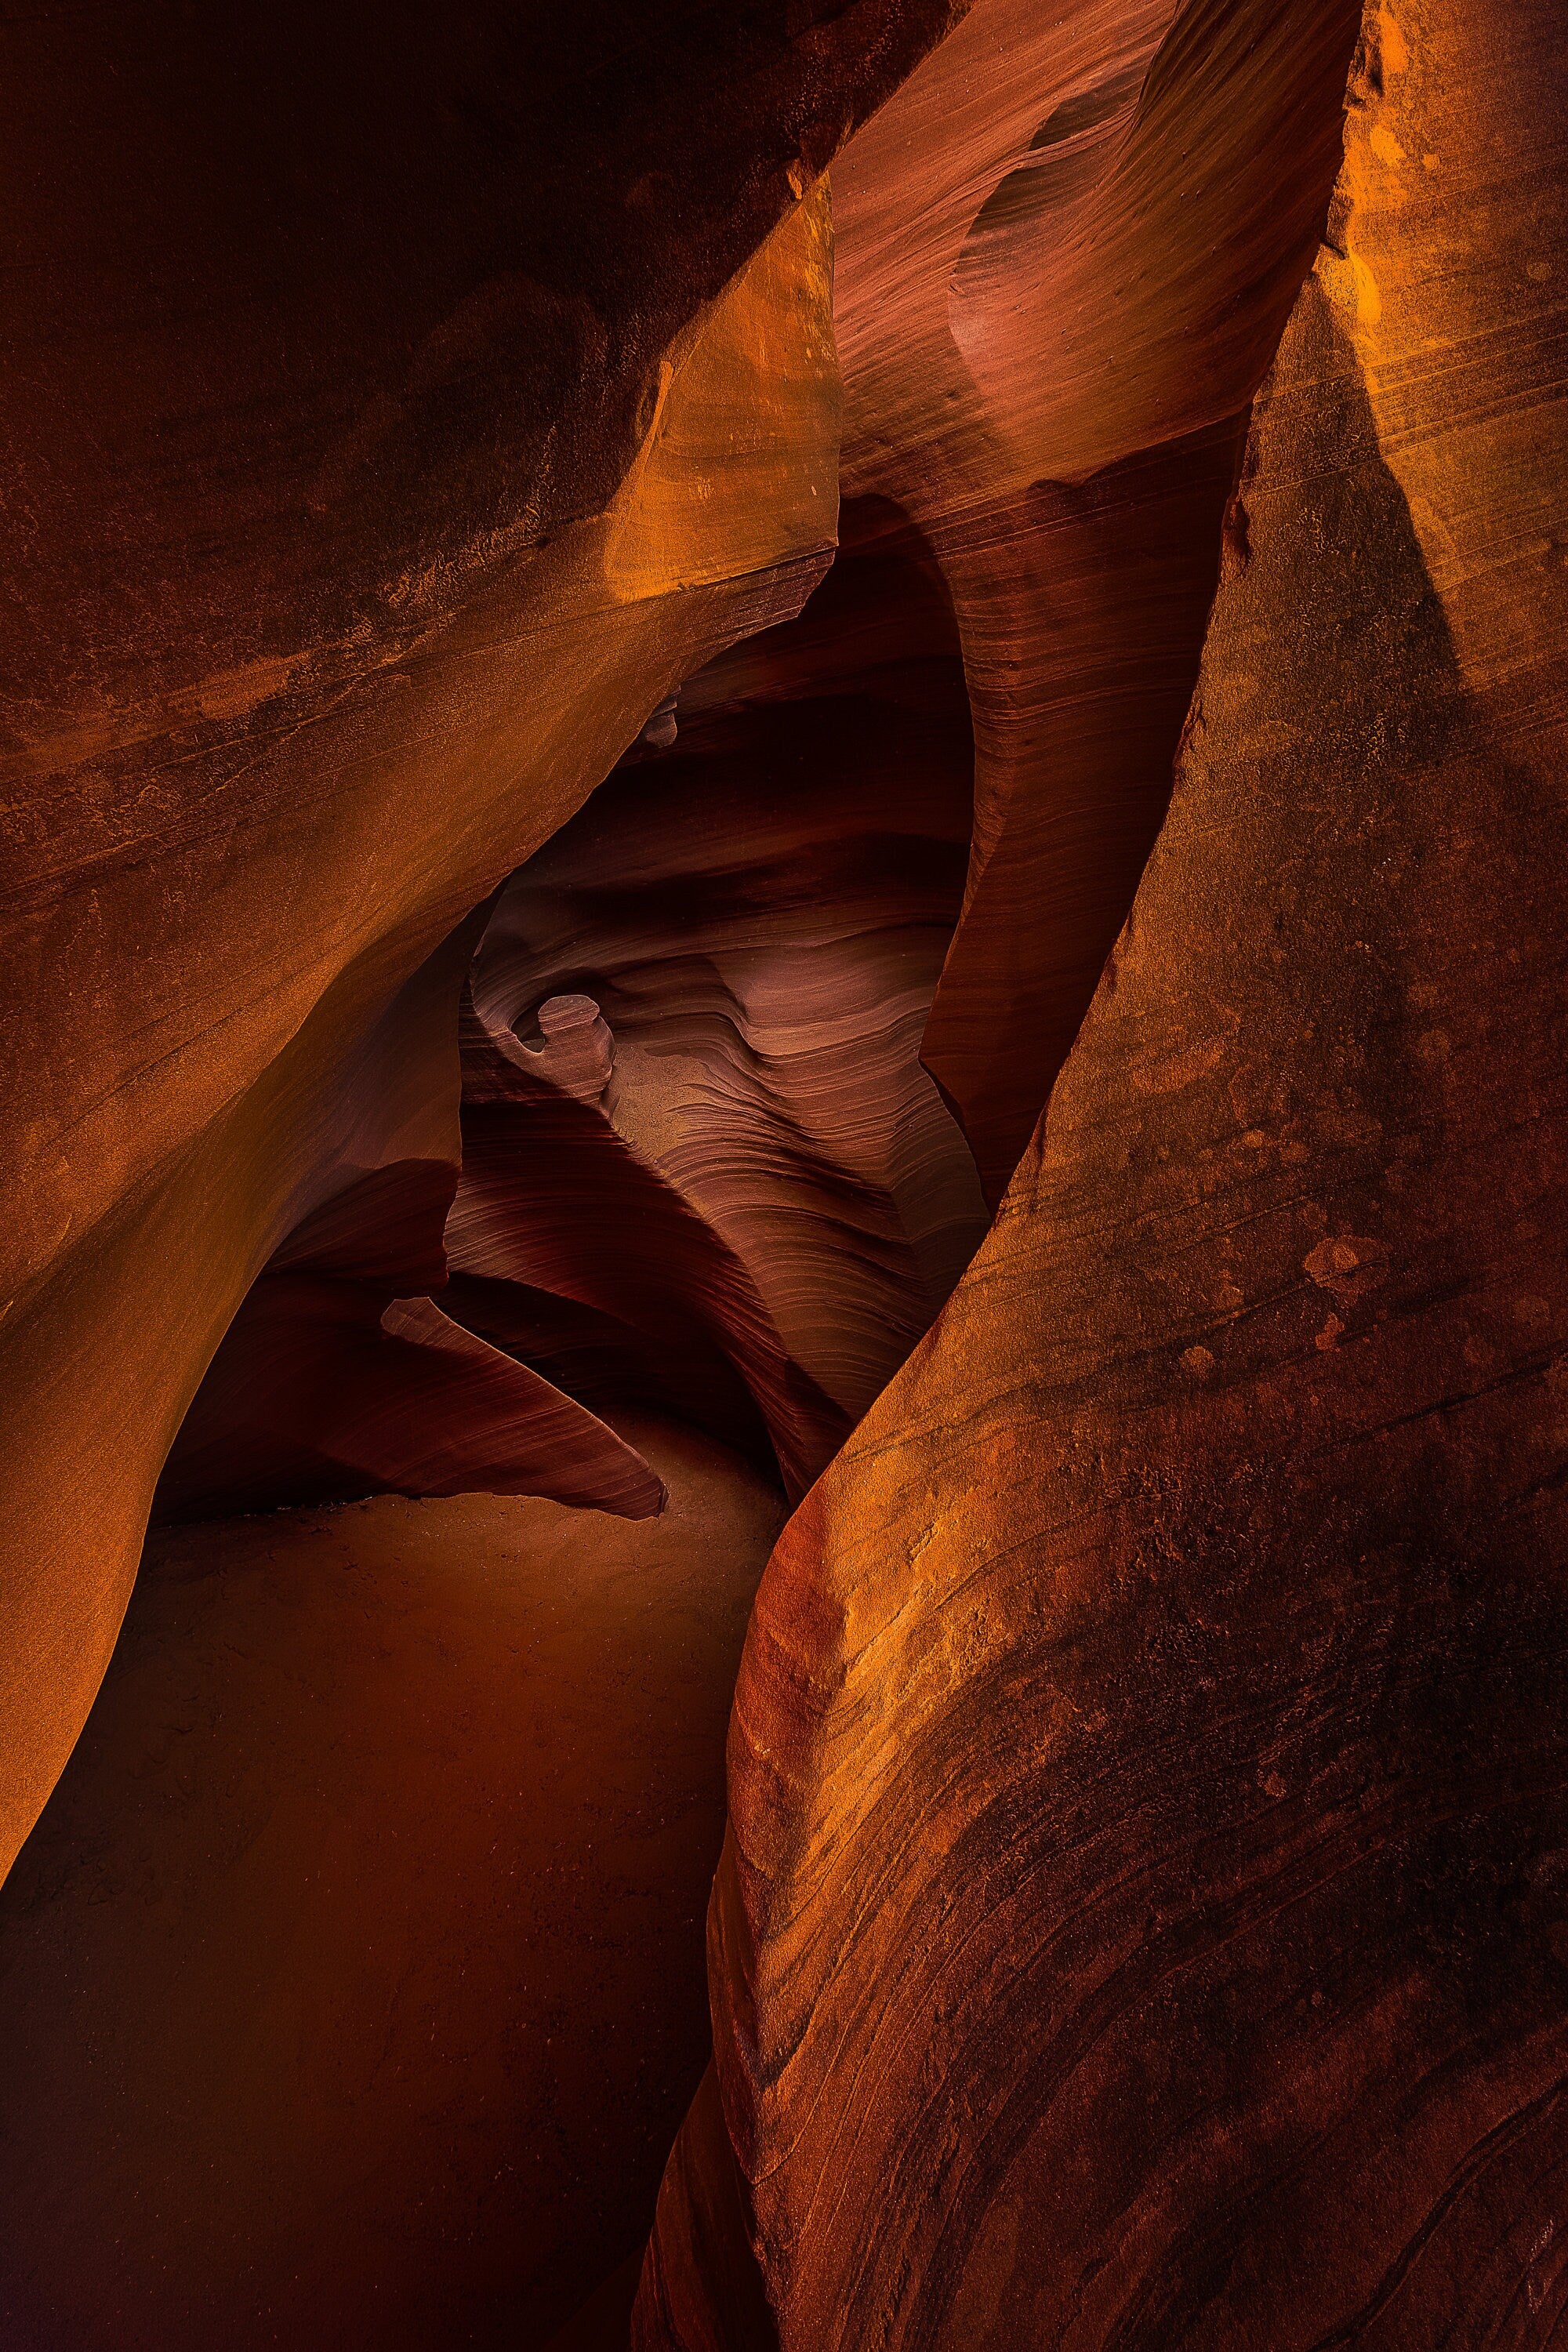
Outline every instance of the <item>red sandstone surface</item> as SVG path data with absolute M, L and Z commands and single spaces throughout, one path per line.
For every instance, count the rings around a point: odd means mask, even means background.
M 405 1158 L 407 1129 L 426 1123 L 426 1025 L 412 977 L 599 782 L 660 700 L 725 643 L 795 610 L 832 556 L 840 394 L 832 352 L 826 162 L 951 20 L 937 0 L 762 6 L 734 18 L 679 1 L 654 24 L 619 0 L 570 12 L 239 4 L 195 19 L 168 0 L 139 0 L 110 16 L 31 16 L 5 26 L 7 464 L 20 488 L 3 513 L 6 979 L 0 1044 L 13 1165 L 0 1255 L 0 1370 L 12 1487 L 0 1583 L 0 1851 L 15 1853 L 69 1752 L 114 1643 L 156 1480 L 205 1367 L 271 1253 L 339 1192 Z
M 921 1032 L 961 902 L 971 814 L 969 721 L 952 611 L 925 546 L 879 504 L 845 509 L 836 565 L 801 615 L 725 652 L 680 689 L 674 747 L 626 763 L 502 891 L 475 956 L 465 1047 L 462 1172 L 447 1233 L 454 1310 L 596 1402 L 628 1393 L 679 1408 L 739 1444 L 758 1420 L 791 1496 L 802 1493 L 935 1317 L 984 1229 L 985 1214 L 966 1143 L 919 1059 Z M 584 1083 L 555 1075 L 558 1036 L 528 1040 L 552 1005 L 580 1001 L 596 1007 L 598 1058 Z M 546 1300 L 579 1310 L 556 1339 Z
M 1557 0 L 858 1 L 38 20 L 5 37 L 15 180 L 12 928 L 0 967 L 13 1130 L 0 1763 L 13 1853 L 59 1776 L 108 1659 L 150 1510 L 164 1564 L 4 1898 L 20 2021 L 3 2154 L 38 2252 L 13 2255 L 23 2341 L 241 2341 L 253 2312 L 307 2344 L 532 2340 L 646 2352 L 1538 2352 L 1568 2332 L 1568 35 Z M 588 1872 L 585 1841 L 515 1816 L 479 1852 L 518 1742 L 592 1722 L 603 1801 L 640 1817 L 677 1770 L 701 1835 L 639 1859 L 637 1926 L 605 1885 L 525 1932 L 556 1939 L 542 2011 L 516 1962 L 510 1871 L 541 1847 Z M 457 1885 L 474 1984 L 426 1990 L 430 2027 L 468 2021 L 438 2115 L 392 2102 L 375 2166 L 345 2174 L 322 2091 L 359 2050 L 411 2053 L 402 1972 Z M 490 1644 L 519 1590 L 436 1644 L 402 1648 L 407 1559 L 455 1609 L 463 1567 L 439 1531 L 550 1527 L 549 1686 Z M 634 1951 L 687 1953 L 719 1730 L 761 1530 L 788 1510 L 752 1612 L 728 1717 L 728 1827 L 707 1917 L 712 2065 L 689 1984 L 632 2031 Z M 360 1892 L 311 1948 L 306 1807 L 280 1805 L 264 1885 L 231 1855 L 257 1788 L 332 1780 L 352 1811 Z M 560 2020 L 563 2134 L 548 2189 L 514 2187 L 543 2110 L 471 2105 L 495 2021 Z M 716 1614 L 699 1668 L 633 1703 L 591 1629 L 633 1562 L 650 1627 L 697 1582 Z M 231 2014 L 246 1966 L 289 1948 L 291 2001 L 316 2021 L 267 2063 L 178 2021 Z M 164 1740 L 176 1661 L 198 1656 L 211 1771 L 182 1773 Z M 422 1785 L 427 1879 L 385 1842 Z M 247 2099 L 271 2156 L 259 2201 L 246 2190 Z M 174 1839 L 191 1932 L 169 1906 L 156 1836 Z M 332 1709 L 364 1700 L 379 1727 L 362 1756 Z
M 1537 2346 L 1558 2340 L 1568 2303 L 1559 2234 L 1568 2163 L 1568 1754 L 1564 1721 L 1564 1279 L 1563 656 L 1561 292 L 1568 187 L 1560 110 L 1540 102 L 1568 69 L 1554 13 L 1516 14 L 1508 38 L 1438 5 L 1373 18 L 1352 70 L 1343 165 L 1321 248 L 1254 409 L 1168 818 L 1045 1117 L 946 1315 L 792 1520 L 763 1581 L 731 1720 L 731 1831 L 710 1916 L 717 2068 L 672 2161 L 633 2340 L 643 2346 Z M 1521 259 L 1495 266 L 1505 215 Z

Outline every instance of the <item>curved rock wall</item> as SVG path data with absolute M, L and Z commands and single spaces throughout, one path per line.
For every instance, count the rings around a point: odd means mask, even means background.
M 462 1175 L 448 1231 L 454 1311 L 598 1405 L 628 1398 L 675 1405 L 743 1443 L 750 1399 L 793 1496 L 803 1492 L 932 1320 L 984 1231 L 985 1215 L 965 1145 L 918 1058 L 920 1036 L 961 899 L 970 824 L 970 727 L 952 617 L 928 552 L 894 511 L 876 502 L 846 511 L 842 551 L 800 618 L 742 642 L 687 682 L 666 725 L 673 743 L 639 750 L 503 891 L 474 964 L 473 1005 L 486 1034 L 469 1047 Z M 579 1328 L 558 1334 L 518 1285 L 596 1313 L 605 1346 L 592 1370 L 582 1362 Z
M 846 384 L 845 489 L 896 499 L 932 542 L 956 607 L 975 723 L 975 822 L 965 904 L 925 1034 L 924 1057 L 963 1122 L 993 1205 L 1004 1192 L 1091 997 L 1167 804 L 1173 753 L 1194 683 L 1246 413 L 1316 245 L 1339 159 L 1342 98 L 1358 15 L 1354 1 L 1131 5 L 1089 0 L 1048 15 L 1021 0 L 983 0 L 850 147 L 835 173 L 837 320 Z
M 709 1919 L 721 2126 L 706 2092 L 668 2171 L 635 2338 L 647 2347 L 1413 2346 L 1547 2344 L 1568 2315 L 1559 2226 L 1568 2152 L 1567 1418 L 1564 734 L 1563 297 L 1568 201 L 1562 26 L 1544 4 L 1497 16 L 1418 0 L 1370 15 L 1352 79 L 1345 160 L 1328 232 L 1254 415 L 1171 809 L 1110 965 L 993 1231 L 936 1328 L 791 1522 L 763 1578 L 731 1719 L 731 1830 Z
M 11 25 L 9 404 L 6 1108 L 14 1151 L 0 1303 L 8 1486 L 0 1570 L 0 1865 L 16 1851 L 78 1732 L 115 1635 L 156 1482 L 169 1517 L 367 1493 L 535 1492 L 643 1519 L 664 1501 L 625 1412 L 650 1404 L 747 1454 L 799 1502 L 763 1580 L 730 1720 L 730 1828 L 709 1918 L 715 2059 L 670 2158 L 633 2326 L 641 2352 L 1546 2347 L 1568 2329 L 1568 1854 L 1564 943 L 1568 749 L 1568 43 L 1554 0 L 870 0 L 636 12 L 188 10 L 138 5 Z M 836 168 L 837 291 L 823 166 L 879 104 Z
M 822 203 L 798 201 L 844 135 L 950 21 L 924 0 L 752 10 L 731 25 L 680 6 L 650 27 L 612 0 L 548 21 L 504 9 L 236 7 L 198 21 L 159 0 L 112 18 L 20 18 L 5 30 L 5 159 L 16 299 L 6 309 L 9 460 L 22 490 L 6 507 L 5 661 L 12 719 L 5 1063 L 13 1162 L 0 1280 L 8 1489 L 0 1602 L 0 1859 L 15 1852 L 80 1726 L 121 1614 L 155 1477 L 205 1366 L 270 1251 L 335 1189 L 345 1156 L 372 1170 L 394 1157 L 402 1108 L 355 1099 L 351 1065 L 409 975 L 600 780 L 664 695 L 729 638 L 795 609 L 832 546 L 837 425 Z M 781 218 L 765 258 L 731 282 Z

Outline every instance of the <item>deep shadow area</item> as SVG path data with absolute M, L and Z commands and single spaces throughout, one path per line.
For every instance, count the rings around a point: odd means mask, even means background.
M 168 1530 L 153 1538 L 112 1667 L 70 1765 L 0 1896 L 0 2341 L 18 2352 L 251 2352 L 281 2344 L 309 2352 L 542 2347 L 612 2273 L 608 2306 L 628 2302 L 662 2165 L 709 2050 L 701 1922 L 723 1822 L 723 1727 L 752 1591 L 781 1513 L 775 1492 L 722 1449 L 688 1432 L 648 1423 L 628 1430 L 669 1486 L 664 1516 L 640 1524 L 516 1496 L 374 1502 Z

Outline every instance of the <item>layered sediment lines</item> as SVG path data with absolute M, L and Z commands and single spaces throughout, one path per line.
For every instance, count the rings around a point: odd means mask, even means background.
M 792 1521 L 763 1577 L 731 1718 L 731 1827 L 709 1919 L 718 2063 L 668 2173 L 633 2340 L 645 2347 L 1279 2347 L 1542 2346 L 1568 2326 L 1561 2219 L 1568 2163 L 1568 1354 L 1564 734 L 1563 285 L 1568 285 L 1568 58 L 1545 0 L 1500 16 L 1427 0 L 1370 16 L 1352 80 L 1345 162 L 1329 228 L 1257 406 L 1172 805 L 1116 952 L 993 1231 L 931 1334 Z
M 1023 0 L 984 0 L 851 145 L 836 172 L 836 313 L 846 387 L 844 488 L 898 500 L 934 548 L 956 609 L 975 725 L 974 833 L 964 906 L 924 1035 L 924 1059 L 960 1117 L 993 1204 L 1002 1196 L 1092 994 L 1164 812 L 1176 745 L 1193 690 L 1247 412 L 1319 237 L 1339 157 L 1341 101 L 1358 14 L 1354 1 L 1113 5 L 1093 0 L 1047 16 Z
M 546 1380 L 457 1324 L 427 1296 L 448 1280 L 443 1234 L 460 1169 L 458 1015 L 479 920 L 469 920 L 407 984 L 345 1076 L 345 1099 L 361 1107 L 360 1128 L 315 1179 L 326 1197 L 291 1231 L 246 1297 L 182 1423 L 153 1499 L 155 1522 L 395 1492 L 424 1496 L 478 1491 L 532 1494 L 642 1517 L 659 1509 L 663 1490 L 655 1474 L 603 1422 Z M 381 1167 L 361 1168 L 366 1143 L 389 1150 Z
M 919 1059 L 919 1040 L 961 898 L 970 824 L 970 729 L 956 636 L 930 552 L 893 510 L 875 502 L 847 511 L 839 559 L 801 616 L 723 654 L 680 691 L 673 748 L 638 751 L 502 892 L 475 961 L 466 1057 L 463 1170 L 447 1232 L 453 1311 L 595 1405 L 629 1395 L 687 1412 L 737 1444 L 764 1430 L 790 1492 L 801 1494 L 931 1322 L 984 1228 L 984 1213 L 966 1146 Z
M 16 417 L 12 989 L 1 1013 L 16 1167 L 0 1267 L 0 1383 L 12 1493 L 0 1521 L 0 1868 L 38 1813 L 111 1650 L 156 1478 L 168 1517 L 362 1494 L 508 1496 L 167 1532 L 100 1711 L 0 1907 L 0 2326 L 31 2347 L 535 2340 L 620 2325 L 658 2156 L 687 2098 L 631 2322 L 636 2352 L 1537 2352 L 1568 2334 L 1568 55 L 1559 0 L 973 0 L 626 15 L 592 0 L 573 15 L 343 16 L 303 39 L 286 13 L 17 25 Z M 719 1802 L 710 1748 L 778 1482 L 797 1505 L 763 1577 L 729 1717 L 728 1828 L 708 1916 L 712 2051 L 687 1970 Z M 823 165 L 882 100 L 836 169 L 837 294 Z
M 613 0 L 546 22 L 486 5 L 433 26 L 420 9 L 317 16 L 245 4 L 197 24 L 152 0 L 106 23 L 17 20 L 5 32 L 14 301 L 6 307 L 9 464 L 19 492 L 5 507 L 8 908 L 3 1042 L 12 1167 L 0 1260 L 0 1385 L 8 1433 L 0 1591 L 0 1862 L 14 1852 L 70 1748 L 113 1643 L 161 1463 L 238 1303 L 277 1247 L 342 1184 L 397 1158 L 398 1089 L 362 1091 L 353 1069 L 412 973 L 597 783 L 663 698 L 727 641 L 798 608 L 833 546 L 837 426 L 821 170 L 838 143 L 950 21 L 924 0 L 862 0 L 827 14 L 766 6 L 732 24 L 679 8 L 656 32 Z
M 111 1670 L 68 1769 L 0 1896 L 0 2339 L 31 2352 L 423 2352 L 445 2344 L 540 2352 L 581 2304 L 626 2307 L 668 2142 L 708 2056 L 701 1913 L 722 1830 L 722 1729 L 751 1596 L 781 1514 L 775 1489 L 695 1433 L 640 1423 L 628 1431 L 669 1486 L 666 1514 L 641 1527 L 537 1500 L 384 1501 L 161 1532 L 153 1538 Z

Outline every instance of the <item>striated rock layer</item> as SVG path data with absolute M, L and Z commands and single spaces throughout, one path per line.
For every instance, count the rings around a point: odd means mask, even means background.
M 724 653 L 680 690 L 674 748 L 625 763 L 580 814 L 502 892 L 476 957 L 465 1056 L 462 1172 L 447 1231 L 452 1311 L 595 1406 L 637 1398 L 680 1410 L 736 1444 L 771 1445 L 789 1491 L 800 1495 L 928 1327 L 984 1231 L 985 1216 L 967 1148 L 918 1058 L 920 1036 L 961 899 L 970 816 L 970 722 L 952 614 L 927 551 L 893 511 L 874 503 L 846 510 L 842 552 L 801 616 Z
M 153 1499 L 169 1518 L 367 1493 L 543 1495 L 618 1515 L 543 1588 L 425 1606 L 394 1564 L 253 1527 L 163 1538 L 141 1636 L 0 1916 L 13 2024 L 0 2074 L 0 2314 L 26 2344 L 523 2337 L 619 2326 L 660 2139 L 699 2070 L 703 2028 L 678 1980 L 699 1844 L 652 1822 L 664 1742 L 712 1717 L 741 1574 L 694 1683 L 679 1659 L 689 1574 L 648 1648 L 626 1632 L 673 1562 L 660 1466 L 721 1439 L 799 1502 L 760 1588 L 729 1726 L 730 1824 L 708 1922 L 714 2054 L 668 2160 L 632 2329 L 641 2352 L 1539 2348 L 1568 2334 L 1568 1535 L 1567 867 L 1568 41 L 1553 0 L 858 0 L 666 12 L 234 11 L 207 24 L 142 0 L 127 13 L 10 26 L 12 280 L 7 990 L 0 1009 L 15 1160 L 0 1295 L 8 1495 L 0 1571 L 0 1866 L 21 1842 L 89 1709 Z M 495 1530 L 550 1504 L 375 1506 L 353 1526 Z M 738 1510 L 691 1532 L 752 1559 L 773 1490 L 731 1465 Z M 706 1431 L 639 1453 L 628 1402 Z M 841 163 L 837 295 L 823 166 L 884 99 Z M 503 1850 L 565 1887 L 506 1891 Z
M 5 320 L 9 498 L 5 513 L 7 924 L 0 1040 L 12 1160 L 0 1276 L 0 1389 L 8 1429 L 0 1612 L 0 1864 L 26 1833 L 86 1714 L 123 1609 L 155 1478 L 199 1380 L 249 1285 L 285 1237 L 347 1187 L 406 1156 L 390 1007 L 444 939 L 580 803 L 670 689 L 731 638 L 796 609 L 832 548 L 837 423 L 822 194 L 807 194 L 837 145 L 949 23 L 946 0 L 662 10 L 657 30 L 616 0 L 548 17 L 488 4 L 437 20 L 425 8 L 236 6 L 197 21 L 163 0 L 100 18 L 17 17 L 4 32 L 11 288 Z M 361 1086 L 365 1050 L 379 1034 L 386 1085 Z M 353 1441 L 395 1485 L 395 1449 Z M 318 1361 L 319 1318 L 304 1316 L 300 1361 Z
M 846 387 L 844 488 L 896 499 L 931 541 L 955 605 L 975 727 L 974 827 L 964 906 L 925 1033 L 924 1059 L 961 1118 L 992 1203 L 1001 1198 L 1091 996 L 1164 811 L 1177 740 L 1193 689 L 1247 411 L 1316 245 L 1339 157 L 1342 90 L 1359 10 L 1351 0 L 1086 0 L 1047 12 L 1025 0 L 983 0 L 853 143 L 835 173 L 837 323 Z
M 1560 1702 L 1568 1654 L 1568 1142 L 1565 488 L 1568 46 L 1547 0 L 1503 12 L 1413 0 L 1370 13 L 1352 79 L 1345 158 L 1328 231 L 1255 413 L 1173 803 L 1127 926 L 994 1230 L 935 1328 L 791 1522 L 763 1580 L 731 1720 L 731 1829 L 709 1918 L 718 2063 L 669 2165 L 634 2337 L 643 2347 L 1543 2347 L 1568 2328 L 1568 1733 Z
M 401 991 L 350 1075 L 372 1128 L 391 1102 L 404 1113 L 392 1156 L 372 1173 L 354 1174 L 348 1152 L 333 1173 L 340 1185 L 287 1237 L 242 1303 L 180 1427 L 154 1494 L 153 1519 L 166 1521 L 394 1490 L 421 1496 L 479 1490 L 529 1493 L 644 1517 L 659 1509 L 663 1490 L 656 1475 L 616 1433 L 543 1378 L 486 1345 L 422 1295 L 447 1281 L 443 1234 L 461 1162 L 458 1025 L 460 993 L 479 924 L 470 919 Z

